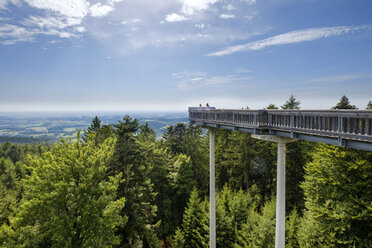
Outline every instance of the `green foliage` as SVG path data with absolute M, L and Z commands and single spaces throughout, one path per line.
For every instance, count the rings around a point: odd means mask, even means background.
M 267 202 L 262 209 L 262 213 L 258 213 L 251 208 L 249 211 L 249 215 L 246 222 L 242 226 L 242 230 L 238 231 L 236 244 L 235 242 L 234 246 L 235 248 L 250 247 L 254 248 L 267 247 L 274 247 L 275 235 L 275 198 Z
M 107 178 L 106 174 L 108 161 L 112 154 L 112 148 L 115 143 L 115 139 L 109 139 L 98 148 L 91 142 L 83 145 L 78 136 L 78 141 L 74 143 L 62 141 L 56 145 L 50 152 L 31 158 L 31 165 L 28 169 L 32 172 L 24 181 L 25 194 L 20 206 L 19 212 L 10 221 L 10 228 L 2 227 L 8 239 L 2 245 L 6 247 L 110 247 L 120 241 L 115 233 L 118 227 L 125 224 L 126 218 L 119 215 L 120 211 L 124 205 L 124 198 L 117 198 L 116 193 L 122 174 Z
M 177 229 L 175 237 L 175 247 L 190 248 L 201 248 L 208 247 L 209 234 L 208 217 L 208 205 L 204 203 L 204 205 L 199 198 L 196 188 L 195 187 L 191 194 L 188 206 L 185 212 L 182 224 L 182 229 Z
M 267 109 L 271 109 L 275 110 L 280 109 L 274 104 L 270 104 L 265 108 Z
M 292 94 L 289 99 L 285 104 L 280 107 L 283 109 L 300 109 L 299 105 L 301 104 L 301 101 L 296 101 L 296 99 Z
M 84 131 L 83 139 L 86 143 L 89 139 L 93 139 L 96 146 L 100 145 L 103 141 L 109 137 L 112 137 L 113 131 L 113 129 L 111 125 L 101 125 L 101 120 L 96 116 L 92 121 L 91 125 L 88 129 Z
M 305 141 L 298 141 L 291 143 L 287 144 L 286 167 L 286 194 L 287 212 L 289 213 L 295 206 L 301 210 L 304 208 L 304 195 L 303 190 L 300 185 L 304 180 L 304 176 L 305 172 L 303 167 L 312 160 L 310 153 L 314 147 L 313 143 Z
M 122 228 L 118 230 L 121 236 L 121 245 L 124 247 L 131 247 L 147 245 L 148 235 L 153 236 L 152 231 L 153 220 L 155 216 L 156 206 L 153 205 L 155 198 L 150 177 L 151 168 L 144 154 L 146 147 L 141 145 L 138 139 L 137 133 L 139 129 L 139 125 L 137 119 L 132 120 L 129 116 L 125 116 L 122 121 L 115 125 L 115 131 L 117 138 L 109 170 L 109 175 L 115 175 L 119 173 L 123 175 L 125 182 L 120 183 L 118 190 L 118 197 L 125 197 L 127 200 L 125 206 L 122 210 L 121 215 L 128 216 L 128 223 Z
M 298 214 L 296 208 L 293 208 L 293 209 L 289 216 L 287 216 L 286 225 L 286 247 L 289 248 L 298 248 L 300 247 L 298 243 L 298 232 L 299 226 L 301 222 L 301 218 Z
M 189 157 L 192 165 L 192 168 L 199 192 L 203 195 L 207 195 L 208 183 L 209 183 L 208 176 L 209 157 L 208 156 L 209 152 L 208 143 L 208 136 L 204 136 L 201 128 L 194 127 L 190 125 L 186 126 L 184 123 L 180 123 L 175 126 L 169 126 L 163 135 L 164 141 L 163 145 L 171 154 L 176 155 L 183 154 Z
M 354 105 L 351 105 L 351 104 L 348 98 L 344 95 L 345 96 L 342 96 L 340 100 L 336 105 L 337 106 L 332 107 L 332 109 L 356 109 L 358 108 Z
M 9 218 L 11 217 L 16 210 L 17 205 L 20 195 L 20 184 L 19 179 L 17 176 L 17 170 L 15 165 L 10 159 L 0 158 L 0 226 L 4 224 L 8 225 L 10 222 Z
M 306 198 L 306 207 L 312 219 L 315 220 L 321 234 L 327 245 L 334 247 L 350 247 L 355 244 L 358 247 L 370 247 L 372 238 L 371 227 L 372 205 L 372 153 L 365 152 L 332 146 L 319 144 L 313 155 L 313 162 L 306 165 L 306 180 L 303 185 Z
M 329 247 L 329 246 L 325 244 L 324 239 L 325 235 L 322 232 L 318 221 L 314 219 L 314 218 L 309 211 L 305 211 L 305 212 L 299 223 L 297 234 L 297 236 L 299 247 L 307 248 L 320 247 Z

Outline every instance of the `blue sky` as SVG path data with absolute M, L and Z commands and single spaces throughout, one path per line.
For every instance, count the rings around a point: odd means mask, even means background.
M 270 102 L 281 106 L 292 94 L 302 102 L 303 109 L 327 109 L 335 105 L 344 93 L 353 103 L 363 110 L 372 97 L 372 1 L 368 0 L 136 0 L 0 0 L 0 112 L 19 111 L 59 111 L 84 110 L 88 111 L 157 110 L 187 110 L 188 106 L 208 103 L 219 108 L 239 108 L 248 106 L 253 109 L 266 107 Z

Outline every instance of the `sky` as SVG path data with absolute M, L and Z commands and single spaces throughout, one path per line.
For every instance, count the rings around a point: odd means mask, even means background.
M 242 108 L 261 109 L 272 103 L 280 107 L 293 94 L 303 109 L 328 109 L 335 105 L 344 94 L 359 108 L 364 109 L 372 97 L 372 0 L 97 0 L 0 0 L 0 112 L 26 111 L 187 111 L 188 107 L 207 103 L 218 108 Z

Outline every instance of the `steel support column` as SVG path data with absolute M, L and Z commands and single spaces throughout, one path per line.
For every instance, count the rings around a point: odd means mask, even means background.
M 252 137 L 258 139 L 267 141 L 276 142 L 278 146 L 277 147 L 277 181 L 276 204 L 276 221 L 275 244 L 275 248 L 285 248 L 285 189 L 286 185 L 285 180 L 285 175 L 286 153 L 286 143 L 297 141 L 297 139 L 293 139 L 285 138 L 274 135 L 254 135 L 253 133 Z
M 210 141 L 210 248 L 215 248 L 216 246 L 216 214 L 215 195 L 215 143 L 214 145 L 215 138 L 215 134 L 213 129 L 209 129 Z
M 276 205 L 276 221 L 275 244 L 275 248 L 285 248 L 285 203 L 286 185 L 285 181 L 286 181 L 285 177 L 286 151 L 286 142 L 278 142 L 277 145 L 277 182 Z

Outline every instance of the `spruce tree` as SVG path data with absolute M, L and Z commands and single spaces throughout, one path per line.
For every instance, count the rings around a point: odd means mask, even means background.
M 296 98 L 292 95 L 294 94 L 292 94 L 289 99 L 285 104 L 280 107 L 283 109 L 300 109 L 300 107 L 299 107 L 301 103 L 301 101 L 296 101 Z
M 146 237 L 152 233 L 151 229 L 155 214 L 156 208 L 153 204 L 155 196 L 149 174 L 151 168 L 145 158 L 144 153 L 144 148 L 138 140 L 137 132 L 139 131 L 139 125 L 137 119 L 132 120 L 130 116 L 125 116 L 122 121 L 115 125 L 115 129 L 117 140 L 109 170 L 110 175 L 115 175 L 119 173 L 123 174 L 124 182 L 119 185 L 118 192 L 118 197 L 126 197 L 127 201 L 125 206 L 121 212 L 122 216 L 128 216 L 128 224 L 123 228 L 119 232 L 122 237 L 122 246 L 127 247 L 132 247 L 138 245 L 145 245 L 147 241 Z
M 205 204 L 203 204 L 199 198 L 196 187 L 191 194 L 189 202 L 183 218 L 182 229 L 178 229 L 176 232 L 175 239 L 176 247 L 189 248 L 201 248 L 208 247 L 209 234 L 208 219 L 208 211 Z
M 269 104 L 266 108 L 266 109 L 270 109 L 275 110 L 280 109 L 274 104 Z
M 343 95 L 340 100 L 336 105 L 337 106 L 332 107 L 332 109 L 356 109 L 358 108 L 354 105 L 351 105 L 351 104 L 348 98 L 344 95 Z

